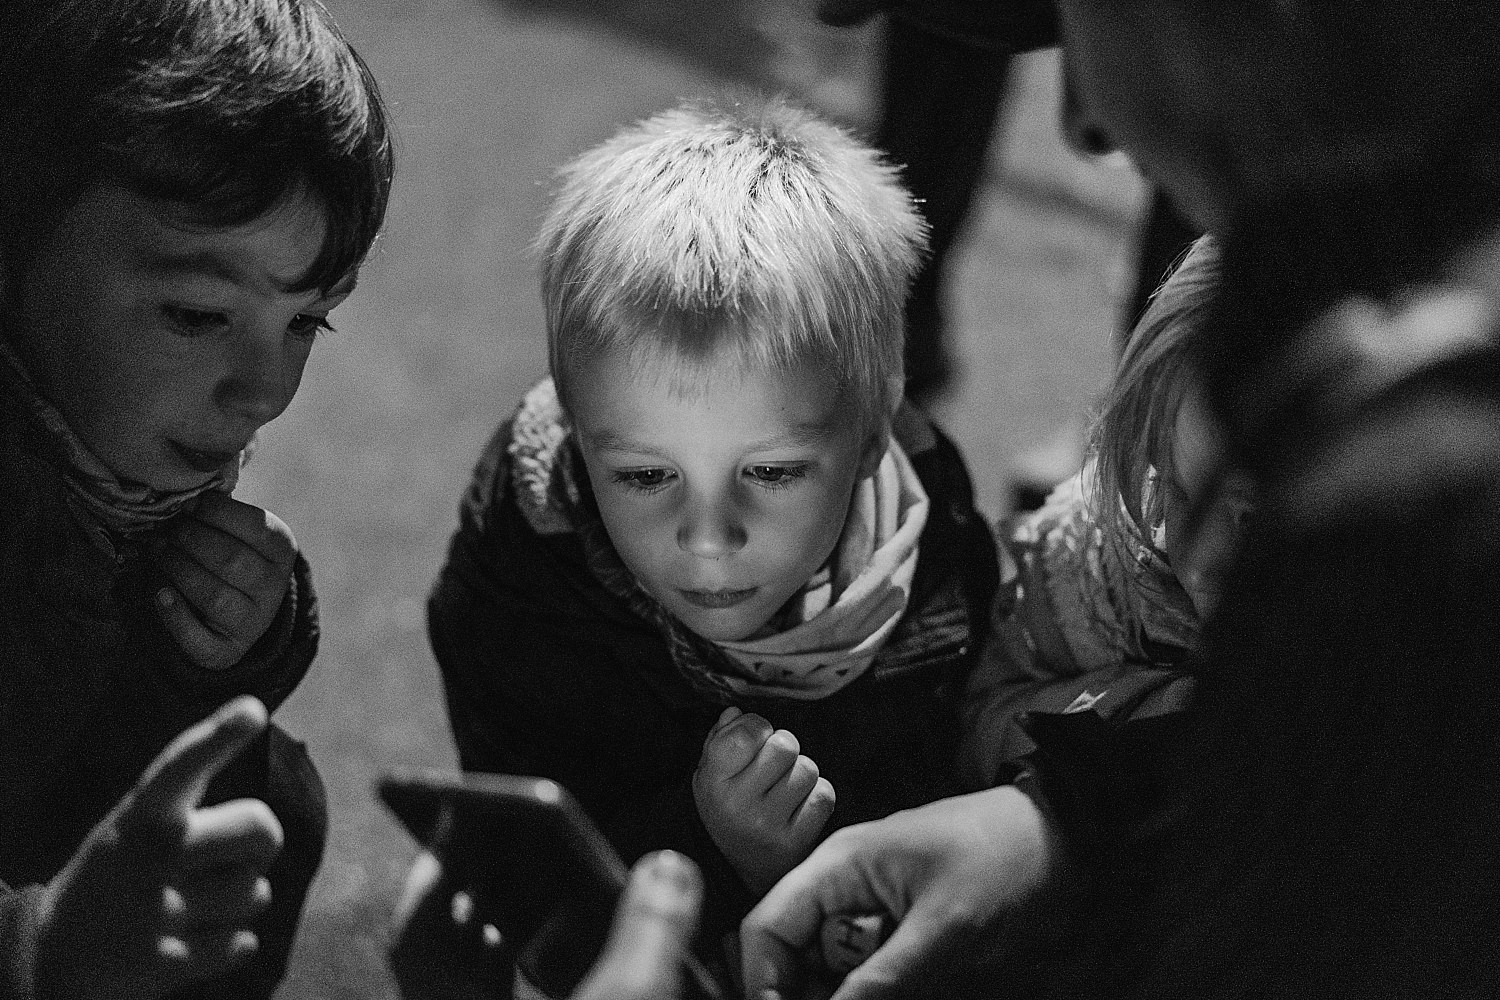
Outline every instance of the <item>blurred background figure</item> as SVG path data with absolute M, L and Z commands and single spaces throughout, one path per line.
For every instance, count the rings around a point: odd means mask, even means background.
M 818 6 L 819 19 L 834 26 L 856 25 L 886 10 L 879 118 L 872 142 L 905 167 L 904 176 L 930 226 L 930 251 L 907 305 L 907 392 L 919 402 L 948 388 L 954 364 L 944 331 L 942 284 L 949 252 L 957 239 L 987 165 L 992 129 L 1006 89 L 1012 54 L 1051 44 L 1056 29 L 1050 7 L 953 0 L 908 5 L 894 0 L 824 0 Z
M 822 22 L 839 27 L 865 23 L 882 14 L 879 85 L 871 88 L 879 99 L 872 142 L 905 167 L 904 176 L 931 228 L 931 250 L 907 304 L 907 389 L 912 399 L 929 405 L 953 386 L 957 363 L 945 320 L 949 253 L 962 234 L 971 205 L 992 164 L 989 153 L 1010 74 L 1012 56 L 1055 44 L 1057 28 L 1051 3 L 994 3 L 977 0 L 941 0 L 918 3 L 907 0 L 820 0 L 816 10 Z M 1134 288 L 1120 303 L 1117 352 L 1148 300 L 1199 232 L 1181 219 L 1161 192 L 1152 192 L 1141 215 L 1133 260 Z M 1075 414 L 1040 442 L 1017 455 L 1007 501 L 1013 509 L 1035 509 L 1055 484 L 1074 473 L 1081 461 L 1087 421 Z

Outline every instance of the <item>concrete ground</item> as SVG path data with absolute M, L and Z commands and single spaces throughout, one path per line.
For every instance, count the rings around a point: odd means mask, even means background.
M 545 365 L 534 261 L 527 250 L 556 166 L 628 121 L 732 81 L 793 92 L 856 128 L 872 123 L 871 85 L 878 75 L 879 25 L 839 31 L 815 24 L 807 0 L 325 0 L 384 86 L 399 140 L 398 174 L 386 229 L 352 299 L 333 316 L 337 330 L 316 349 L 300 394 L 286 415 L 267 429 L 238 495 L 276 511 L 292 525 L 315 570 L 325 636 L 315 670 L 280 712 L 282 723 L 306 741 L 330 788 L 332 827 L 325 865 L 315 886 L 283 998 L 382 1000 L 396 996 L 383 965 L 391 910 L 415 847 L 372 798 L 372 782 L 384 767 L 419 765 L 452 768 L 455 758 L 423 619 L 423 599 L 443 554 L 460 490 L 483 440 Z M 1007 473 L 1017 453 L 1044 445 L 1086 409 L 1107 374 L 1118 298 L 1129 287 L 1131 234 L 1142 196 L 1137 180 L 1123 164 L 1085 164 L 1062 151 L 1055 128 L 1056 65 L 1050 53 L 1018 59 L 985 186 L 951 270 L 949 312 L 963 379 L 934 410 L 967 452 L 987 512 L 1003 511 Z

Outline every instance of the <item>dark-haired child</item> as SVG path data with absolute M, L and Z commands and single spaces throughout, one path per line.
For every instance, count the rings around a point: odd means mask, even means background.
M 392 156 L 375 81 L 316 0 L 51 0 L 4 6 L 0 19 L 0 521 L 0 877 L 11 888 L 0 895 L 0 997 L 268 996 L 282 975 L 306 890 L 320 861 L 327 814 L 321 783 L 303 748 L 265 719 L 305 675 L 317 645 L 317 620 L 308 570 L 288 527 L 272 514 L 230 496 L 256 430 L 286 409 L 326 316 L 353 290 L 358 268 L 384 219 Z

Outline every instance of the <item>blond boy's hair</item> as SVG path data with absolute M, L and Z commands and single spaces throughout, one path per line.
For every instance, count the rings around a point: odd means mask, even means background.
M 1121 502 L 1147 539 L 1162 520 L 1162 489 L 1145 490 L 1151 468 L 1164 484 L 1175 475 L 1172 458 L 1172 439 L 1177 413 L 1194 372 L 1194 354 L 1199 348 L 1220 283 L 1221 261 L 1219 248 L 1210 236 L 1199 237 L 1167 280 L 1156 291 L 1132 332 L 1094 425 L 1091 450 L 1096 470 L 1090 504 L 1097 524 L 1116 537 L 1128 537 L 1121 519 Z
M 727 351 L 742 364 L 771 369 L 809 360 L 828 366 L 849 406 L 868 424 L 888 419 L 903 392 L 904 302 L 926 244 L 926 227 L 892 164 L 842 130 L 781 99 L 736 99 L 687 103 L 634 124 L 568 164 L 539 236 L 551 371 L 565 406 L 577 388 L 570 378 L 582 362 L 620 348 L 643 364 L 668 356 L 685 372 L 704 371 Z

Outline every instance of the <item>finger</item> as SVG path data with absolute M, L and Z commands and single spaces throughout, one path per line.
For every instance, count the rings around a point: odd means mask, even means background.
M 766 792 L 764 805 L 772 814 L 780 817 L 785 823 L 790 823 L 818 783 L 820 774 L 816 763 L 804 755 L 799 755 L 783 777 Z
M 729 723 L 710 741 L 706 743 L 699 769 L 705 778 L 714 781 L 724 781 L 732 778 L 754 762 L 759 751 L 775 730 L 770 723 L 760 716 L 752 713 L 744 713 Z
M 944 918 L 940 903 L 924 906 L 920 901 L 900 922 L 889 939 L 845 978 L 831 1000 L 874 1000 L 909 995 L 913 983 L 927 967 L 948 951 L 951 943 L 968 924 Z
M 705 746 L 711 741 L 729 724 L 744 714 L 742 710 L 735 706 L 729 706 L 723 710 L 705 738 Z
M 278 516 L 261 508 L 236 500 L 222 493 L 203 494 L 202 501 L 186 516 L 226 533 L 254 549 L 267 560 L 279 565 L 291 566 L 297 551 L 296 540 L 289 526 Z
M 174 550 L 191 559 L 215 577 L 229 583 L 247 594 L 252 594 L 287 576 L 291 566 L 290 560 L 280 561 L 270 558 L 251 544 L 209 523 L 190 517 L 176 519 L 168 536 L 166 550 Z
M 156 604 L 159 618 L 168 634 L 190 660 L 207 669 L 220 670 L 233 665 L 237 658 L 225 648 L 225 638 L 199 620 L 196 613 L 174 587 L 163 587 L 156 594 Z
M 199 932 L 216 928 L 247 926 L 271 904 L 272 892 L 269 880 L 258 871 L 247 866 L 226 866 L 209 873 L 195 873 L 194 877 L 163 888 L 163 912 L 168 927 L 177 932 Z
M 795 735 L 786 730 L 776 730 L 762 745 L 754 760 L 737 776 L 737 780 L 762 795 L 769 793 L 795 766 L 800 756 L 800 745 Z
M 442 862 L 429 850 L 424 850 L 414 860 L 398 901 L 393 911 L 391 926 L 398 928 L 404 927 L 422 903 L 435 893 L 451 891 L 451 887 L 444 884 L 445 874 Z
M 219 976 L 235 968 L 254 956 L 259 949 L 258 936 L 246 927 L 224 928 L 160 937 L 157 944 L 158 957 L 169 976 L 189 981 L 197 981 Z
M 174 544 L 168 544 L 158 549 L 155 557 L 157 564 L 179 594 L 204 623 L 222 632 L 231 631 L 233 626 L 254 612 L 257 579 L 223 577 L 213 568 L 199 561 L 192 553 Z
M 284 835 L 280 822 L 267 804 L 257 799 L 244 798 L 223 803 L 204 809 L 195 809 L 189 814 L 183 848 L 182 863 L 184 870 L 208 870 L 227 866 L 246 865 L 257 871 L 265 871 L 281 850 Z
M 668 850 L 644 858 L 634 869 L 618 907 L 608 943 L 592 972 L 574 995 L 574 1000 L 666 1000 L 680 995 L 683 963 L 696 927 L 703 894 L 701 878 L 695 866 L 683 856 Z
M 189 812 L 200 801 L 209 782 L 257 736 L 263 731 L 268 722 L 267 709 L 258 699 L 242 695 L 226 703 L 210 716 L 181 733 L 147 768 L 126 805 L 126 815 L 134 820 L 174 819 L 185 823 Z
M 814 786 L 804 798 L 790 820 L 790 826 L 796 831 L 811 836 L 824 827 L 833 813 L 836 805 L 836 796 L 834 788 L 828 780 L 820 777 L 816 781 Z
M 743 979 L 746 997 L 795 997 L 802 980 L 803 952 L 817 942 L 823 921 L 830 914 L 880 912 L 883 908 L 862 866 L 855 864 L 857 839 L 844 831 L 838 831 L 816 848 L 810 856 L 774 885 L 744 920 L 740 932 Z

